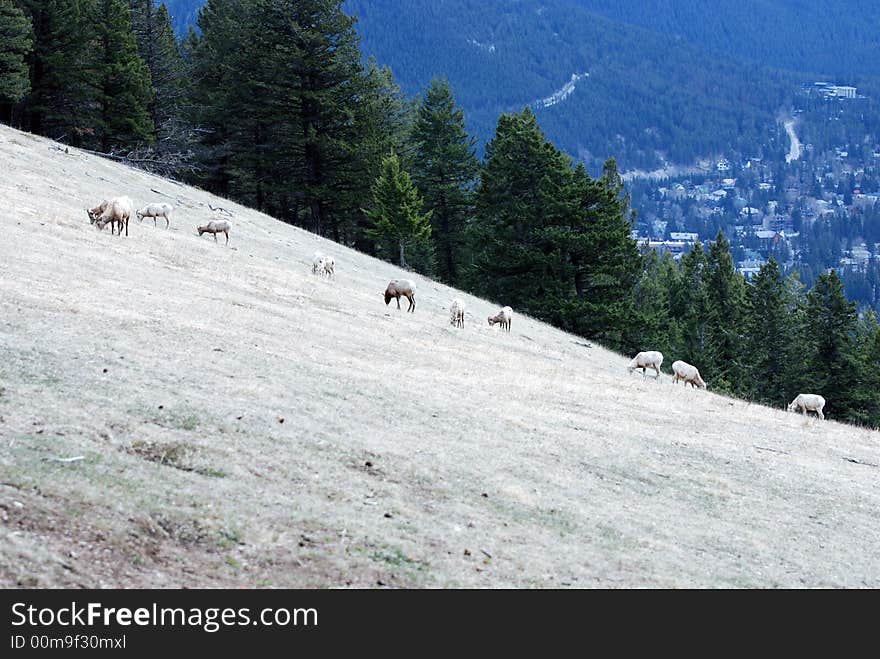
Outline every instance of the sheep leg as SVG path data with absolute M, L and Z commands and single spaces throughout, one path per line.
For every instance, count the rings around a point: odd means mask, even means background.
M 825 416 L 824 418 L 823 410 L 821 408 L 817 408 L 816 412 L 821 420 L 824 420 Z
M 396 300 L 398 309 L 400 310 L 401 308 L 399 300 L 400 295 L 396 296 Z
M 153 216 L 154 220 L 154 227 L 157 227 L 157 216 Z
M 217 241 L 218 243 L 217 238 L 217 232 L 214 232 L 213 235 L 216 243 Z
M 168 217 L 166 216 L 165 215 L 166 223 L 166 229 L 170 227 L 170 221 Z
M 228 247 L 228 242 L 229 238 L 228 231 L 224 231 L 224 233 L 226 237 L 226 243 L 225 243 Z M 216 234 L 215 235 L 216 237 Z

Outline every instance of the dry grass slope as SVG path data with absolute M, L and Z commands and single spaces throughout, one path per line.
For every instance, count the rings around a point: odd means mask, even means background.
M 0 586 L 134 586 L 697 587 L 880 587 L 880 435 L 679 387 L 626 375 L 626 359 L 517 314 L 510 335 L 485 323 L 497 306 L 407 273 L 418 284 L 416 314 L 385 307 L 380 293 L 399 270 L 227 201 L 75 150 L 61 152 L 49 141 L 0 127 L 2 227 L 0 265 Z M 138 204 L 166 200 L 177 206 L 170 230 L 133 220 L 128 239 L 89 227 L 84 208 L 111 194 L 127 194 Z M 232 210 L 230 247 L 194 232 L 213 215 L 208 204 Z M 338 274 L 333 282 L 311 275 L 311 255 L 317 250 L 336 256 Z M 447 305 L 457 295 L 469 307 L 465 329 L 450 327 Z

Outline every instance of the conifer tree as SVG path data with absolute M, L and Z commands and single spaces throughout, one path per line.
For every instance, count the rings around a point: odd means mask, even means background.
M 466 258 L 463 252 L 465 248 L 464 229 L 472 203 L 472 192 L 478 168 L 474 147 L 476 140 L 468 135 L 465 128 L 463 111 L 456 107 L 452 92 L 446 79 L 435 79 L 430 84 L 420 105 L 412 137 L 416 147 L 414 159 L 414 178 L 425 200 L 427 208 L 432 209 L 432 235 L 437 255 L 437 275 L 443 281 L 455 286 L 458 282 L 462 263 Z
M 98 106 L 95 129 L 101 150 L 107 152 L 120 147 L 130 147 L 153 139 L 153 125 L 148 112 L 148 105 L 152 98 L 152 93 L 149 70 L 140 58 L 132 29 L 129 6 L 125 0 L 97 0 L 92 26 L 96 39 L 96 57 L 94 75 L 94 99 Z
M 91 23 L 93 19 L 94 0 L 18 0 L 19 5 L 29 17 L 34 31 L 34 48 L 29 58 L 31 91 L 25 100 L 22 117 L 25 127 L 30 131 L 66 141 L 76 146 L 94 145 L 96 101 L 94 97 L 93 47 L 95 36 Z
M 719 389 L 736 394 L 744 383 L 740 375 L 742 371 L 742 330 L 741 323 L 745 294 L 744 278 L 736 271 L 729 249 L 729 243 L 720 230 L 717 237 L 710 245 L 708 260 L 708 269 L 706 281 L 706 359 L 713 365 L 713 384 Z
M 678 342 L 676 353 L 681 355 L 681 359 L 696 366 L 704 372 L 709 363 L 705 358 L 705 324 L 707 301 L 705 279 L 708 275 L 707 270 L 707 257 L 701 243 L 695 242 L 691 250 L 682 256 L 680 270 L 670 290 L 670 311 L 676 331 Z
M 822 394 L 827 400 L 826 414 L 830 413 L 839 420 L 855 422 L 864 421 L 864 411 L 859 407 L 858 378 L 860 372 L 855 352 L 855 333 L 857 320 L 856 305 L 845 298 L 842 283 L 834 270 L 820 274 L 814 286 L 807 295 L 807 336 L 810 352 L 806 361 L 812 381 L 812 393 Z
M 796 352 L 794 327 L 787 303 L 785 283 L 778 265 L 771 257 L 763 266 L 747 288 L 744 357 L 747 367 L 743 372 L 748 374 L 741 392 L 754 400 L 779 407 L 789 401 L 790 388 L 788 384 L 793 359 Z
M 374 58 L 370 58 L 360 82 L 363 88 L 358 102 L 355 106 L 353 140 L 350 145 L 351 159 L 355 169 L 360 171 L 346 192 L 351 200 L 347 205 L 362 205 L 364 199 L 370 196 L 370 188 L 362 183 L 375 181 L 380 174 L 384 158 L 392 152 L 398 155 L 402 168 L 409 169 L 412 153 L 410 137 L 413 120 L 413 106 L 403 95 L 389 67 L 379 67 Z M 346 242 L 350 242 L 359 250 L 372 255 L 376 254 L 376 245 L 368 236 L 373 224 L 366 213 L 355 213 L 353 224 L 350 218 L 343 222 L 341 231 Z M 418 258 L 423 255 L 413 253 L 421 268 L 427 266 L 427 261 Z
M 366 213 L 374 223 L 374 228 L 370 233 L 372 238 L 378 241 L 389 240 L 397 247 L 400 267 L 407 267 L 405 252 L 407 246 L 427 241 L 431 233 L 431 211 L 421 212 L 423 202 L 408 173 L 400 168 L 400 159 L 394 153 L 383 160 L 382 170 L 373 187 L 373 208 Z
M 12 106 L 23 98 L 30 91 L 30 83 L 27 59 L 33 48 L 33 36 L 30 21 L 23 11 L 10 0 L 0 0 L 0 121 L 11 122 Z
M 130 0 L 132 26 L 136 39 L 139 55 L 149 70 L 152 89 L 152 99 L 147 107 L 153 126 L 153 138 L 159 150 L 166 151 L 178 148 L 184 140 L 181 118 L 185 87 L 183 58 L 165 4 L 157 4 L 156 0 Z

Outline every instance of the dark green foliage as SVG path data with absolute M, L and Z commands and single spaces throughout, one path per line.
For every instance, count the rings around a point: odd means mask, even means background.
M 20 101 L 28 92 L 30 88 L 29 72 L 27 64 L 27 58 L 33 47 L 33 36 L 30 21 L 23 11 L 10 0 L 0 0 L 0 119 L 7 118 L 13 103 Z
M 152 99 L 148 106 L 149 115 L 153 125 L 153 136 L 158 152 L 166 152 L 183 146 L 184 139 L 182 114 L 186 83 L 184 61 L 165 4 L 157 4 L 156 0 L 129 0 L 130 4 L 133 30 L 135 35 L 139 54 L 149 71 L 152 88 Z
M 148 112 L 148 106 L 153 96 L 150 79 L 150 71 L 139 56 L 131 24 L 130 11 L 126 0 L 97 0 L 92 27 L 95 37 L 94 91 L 91 95 L 98 108 L 95 126 L 96 137 L 102 151 L 108 152 L 114 149 L 152 140 L 154 128 Z
M 802 315 L 790 297 L 778 265 L 772 257 L 761 269 L 747 288 L 744 324 L 743 367 L 739 372 L 740 392 L 753 400 L 778 407 L 788 403 L 799 391 L 799 387 L 792 381 L 795 365 L 801 361 L 796 349 L 797 327 Z
M 396 248 L 397 254 L 383 254 L 388 261 L 397 256 L 400 267 L 409 267 L 404 254 L 407 246 L 428 242 L 431 234 L 431 211 L 421 212 L 423 201 L 407 172 L 401 169 L 399 158 L 393 153 L 383 160 L 381 171 L 372 188 L 373 207 L 367 214 L 375 227 L 368 232 L 368 236 L 380 243 L 390 243 Z
M 706 357 L 714 368 L 713 383 L 715 389 L 730 393 L 738 393 L 744 384 L 742 375 L 742 317 L 745 290 L 742 276 L 736 272 L 730 252 L 729 243 L 720 231 L 716 239 L 710 246 L 708 255 L 706 285 L 706 312 L 705 339 Z
M 31 93 L 25 98 L 22 110 L 22 124 L 33 132 L 68 141 L 73 145 L 94 144 L 96 104 L 94 97 L 94 32 L 90 26 L 94 8 L 92 0 L 17 0 L 30 18 L 34 32 L 35 44 L 28 62 L 31 80 Z
M 825 413 L 837 419 L 858 422 L 866 421 L 860 402 L 858 379 L 860 372 L 856 351 L 855 334 L 857 322 L 856 305 L 845 298 L 842 284 L 835 271 L 820 274 L 813 289 L 807 294 L 807 351 L 805 365 L 809 372 L 813 390 L 809 393 L 820 393 L 828 401 Z
M 862 421 L 875 428 L 880 427 L 880 366 L 880 325 L 874 312 L 869 311 L 860 323 L 858 335 L 858 350 L 860 357 L 859 400 L 863 415 Z
M 475 139 L 467 135 L 463 111 L 456 107 L 452 92 L 445 79 L 434 79 L 426 91 L 418 112 L 418 117 L 413 130 L 414 154 L 414 178 L 432 214 L 433 229 L 432 236 L 437 256 L 437 274 L 439 279 L 453 286 L 458 282 L 462 263 L 466 261 L 464 231 L 472 203 L 472 193 L 478 169 L 478 163 L 474 149 Z
M 194 51 L 196 122 L 202 135 L 203 182 L 220 193 L 229 194 L 276 216 L 342 242 L 352 243 L 365 197 L 369 196 L 369 168 L 365 163 L 365 127 L 358 106 L 369 90 L 362 73 L 353 19 L 342 13 L 338 0 L 258 0 L 246 4 L 227 0 L 210 0 L 199 15 L 202 37 Z
M 632 292 L 639 274 L 639 256 L 630 234 L 630 220 L 615 163 L 609 160 L 602 178 L 592 180 L 581 165 L 574 169 L 570 160 L 545 139 L 531 110 L 501 116 L 496 134 L 487 147 L 487 158 L 476 200 L 476 214 L 472 234 L 475 250 L 472 280 L 480 293 L 574 332 L 595 338 L 616 349 L 628 345 L 625 331 L 633 317 Z
M 707 268 L 707 256 L 701 245 L 698 241 L 690 251 L 682 257 L 679 272 L 675 275 L 669 274 L 666 278 L 670 285 L 669 296 L 670 314 L 674 331 L 674 345 L 677 349 L 677 358 L 697 366 L 703 374 L 707 372 L 708 362 L 704 355 L 705 341 L 705 323 L 707 304 L 706 286 L 704 282 Z
M 379 67 L 373 59 L 368 62 L 362 81 L 363 88 L 355 108 L 355 122 L 358 134 L 355 147 L 351 149 L 351 158 L 359 180 L 374 181 L 380 175 L 384 158 L 391 153 L 397 154 L 404 169 L 410 168 L 413 149 L 410 133 L 413 121 L 414 104 L 403 97 L 389 67 Z M 373 223 L 365 214 L 354 212 L 354 226 L 345 233 L 351 235 L 355 248 L 372 255 L 376 255 L 376 246 L 367 234 Z M 349 189 L 352 205 L 363 203 L 364 188 L 358 184 Z M 430 259 L 428 253 L 420 255 L 428 258 L 415 259 L 424 272 Z M 413 245 L 412 255 L 421 254 L 423 244 Z

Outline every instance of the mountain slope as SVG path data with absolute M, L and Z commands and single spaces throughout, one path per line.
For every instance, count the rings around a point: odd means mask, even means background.
M 0 526 L 0 586 L 403 586 L 880 586 L 880 505 L 878 433 L 816 421 L 698 391 L 626 375 L 626 359 L 519 315 L 509 335 L 488 327 L 484 318 L 498 306 L 451 290 L 216 197 L 77 151 L 65 153 L 50 142 L 0 126 L 0 160 L 11 165 L 0 182 L 0 196 L 8 203 L 0 246 Z M 170 230 L 132 222 L 129 237 L 118 238 L 89 226 L 83 208 L 110 194 L 129 194 L 137 204 L 160 198 L 176 205 Z M 413 315 L 384 306 L 380 293 L 390 278 L 405 275 L 417 281 L 417 310 Z M 213 216 L 208 204 L 232 212 L 230 247 L 196 235 L 193 227 Z M 313 277 L 309 267 L 315 249 L 335 255 L 338 277 L 332 282 Z M 467 300 L 467 327 L 452 329 L 446 311 L 453 295 Z

